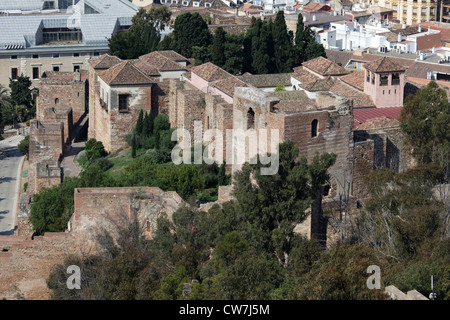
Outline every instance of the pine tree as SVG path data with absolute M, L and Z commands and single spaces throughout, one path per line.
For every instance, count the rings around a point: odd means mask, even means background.
M 225 40 L 226 33 L 222 27 L 218 27 L 216 30 L 213 40 L 213 43 L 211 49 L 212 62 L 218 66 L 222 67 L 225 63 L 225 46 L 226 38 Z
M 178 16 L 175 20 L 173 28 L 174 42 L 174 50 L 186 57 L 192 57 L 192 46 L 208 47 L 212 42 L 212 36 L 206 23 L 199 13 L 193 13 L 187 12 Z

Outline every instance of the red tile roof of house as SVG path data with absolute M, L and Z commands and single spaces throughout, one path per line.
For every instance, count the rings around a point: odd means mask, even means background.
M 433 30 L 440 30 L 441 40 L 446 42 L 450 42 L 450 24 L 446 23 L 443 24 L 435 22 L 430 21 L 428 22 L 423 22 L 419 24 L 422 26 L 422 30 L 425 31 L 424 29 L 429 27 Z
M 214 64 L 210 62 L 208 62 L 191 68 L 191 72 L 197 75 L 207 81 L 210 82 L 224 79 L 232 76 L 232 75 Z
M 317 58 L 303 62 L 302 66 L 307 68 L 323 76 L 337 75 L 341 75 L 348 74 L 349 72 L 341 66 L 340 66 L 336 63 L 323 57 L 317 57 Z
M 234 76 L 232 76 L 213 82 L 211 85 L 216 88 L 228 95 L 228 96 L 233 97 L 234 95 L 234 89 L 237 87 L 249 87 L 249 85 L 241 80 Z
M 339 79 L 340 79 L 346 83 L 361 91 L 364 91 L 364 76 L 365 72 L 363 71 L 357 71 L 350 73 L 350 74 L 339 77 Z
M 172 50 L 161 50 L 157 52 L 167 58 L 177 62 L 180 61 L 188 61 L 188 59 L 180 54 Z
M 406 71 L 406 69 L 402 66 L 397 63 L 392 59 L 388 57 L 383 57 L 376 60 L 365 65 L 363 66 L 367 69 L 371 71 L 376 73 L 379 72 L 399 72 Z
M 113 66 L 121 62 L 122 60 L 116 56 L 112 56 L 108 54 L 104 54 L 100 56 L 92 59 L 90 61 L 91 66 L 95 69 L 108 69 Z
M 124 61 L 106 70 L 98 72 L 99 77 L 109 85 L 124 85 L 147 84 L 154 83 L 154 81 L 139 70 L 135 67 L 132 61 Z
M 166 57 L 171 56 L 175 57 L 175 55 L 164 50 L 162 54 L 158 51 L 155 51 L 139 57 L 139 59 L 149 64 L 154 67 L 160 71 L 173 71 L 184 70 L 187 68 L 176 62 L 171 58 Z
M 309 2 L 308 4 L 303 6 L 303 11 L 315 12 L 320 11 L 326 11 L 330 10 L 330 6 L 327 5 L 314 2 Z
M 353 110 L 354 120 L 354 127 L 357 127 L 362 124 L 371 119 L 382 117 L 387 117 L 385 118 L 400 120 L 402 107 L 387 107 L 385 108 L 373 108 L 355 109 Z

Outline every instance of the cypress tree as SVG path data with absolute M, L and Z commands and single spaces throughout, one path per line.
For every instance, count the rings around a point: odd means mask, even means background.
M 148 117 L 146 121 L 148 122 L 147 125 L 147 132 L 146 132 L 148 136 L 151 136 L 153 132 L 154 126 L 154 117 L 152 111 L 150 111 Z
M 218 66 L 222 67 L 225 63 L 225 46 L 226 38 L 225 40 L 226 33 L 222 27 L 218 27 L 216 30 L 213 40 L 213 43 L 211 49 L 212 62 Z
M 144 114 L 142 108 L 139 113 L 138 119 L 136 123 L 135 129 L 135 133 L 140 136 L 142 134 L 143 126 Z
M 273 26 L 274 52 L 275 64 L 276 68 L 276 72 L 281 73 L 290 72 L 295 65 L 295 54 L 293 48 L 287 28 L 284 16 L 284 11 L 278 11 Z
M 151 132 L 149 130 L 149 119 L 148 121 L 149 116 L 147 112 L 145 112 L 145 115 L 143 121 L 142 135 L 143 137 L 147 137 L 150 135 L 147 133 Z
M 137 147 L 136 140 L 136 136 L 137 135 L 133 134 L 132 141 L 132 158 L 135 158 L 136 156 L 136 151 Z
M 301 13 L 300 12 L 298 16 L 297 29 L 295 35 L 295 46 L 297 57 L 297 65 L 299 65 L 306 60 L 305 56 L 306 44 L 305 30 L 304 32 L 305 27 L 303 21 L 303 17 Z

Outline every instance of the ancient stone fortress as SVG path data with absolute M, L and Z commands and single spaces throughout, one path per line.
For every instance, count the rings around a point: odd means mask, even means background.
M 183 200 L 174 192 L 165 192 L 158 188 L 144 187 L 134 188 L 86 188 L 74 190 L 75 209 L 66 232 L 56 233 L 47 233 L 43 236 L 22 235 L 18 236 L 0 236 L 0 263 L 1 267 L 0 280 L 0 297 L 10 299 L 49 299 L 49 292 L 46 281 L 53 265 L 60 263 L 70 254 L 92 254 L 96 252 L 98 244 L 95 237 L 96 232 L 105 230 L 115 236 L 115 225 L 119 224 L 125 226 L 136 219 L 144 226 L 144 235 L 150 238 L 155 227 L 157 218 L 162 215 L 169 217 L 183 204 Z
M 289 73 L 274 75 L 232 75 L 210 62 L 199 65 L 173 51 L 156 51 L 132 60 L 123 60 L 107 54 L 91 59 L 89 70 L 75 73 L 49 72 L 40 82 L 37 103 L 37 118 L 30 123 L 29 187 L 26 194 L 21 195 L 17 236 L 0 236 L 0 260 L 2 267 L 0 278 L 0 297 L 16 298 L 22 294 L 27 298 L 44 299 L 49 296 L 45 281 L 52 265 L 62 261 L 67 254 L 79 252 L 80 246 L 86 251 L 95 250 L 94 234 L 101 229 L 113 230 L 112 225 L 137 218 L 145 227 L 145 233 L 150 237 L 156 225 L 156 218 L 162 214 L 170 216 L 183 202 L 175 192 L 164 192 L 158 188 L 107 188 L 75 189 L 75 208 L 66 232 L 32 237 L 32 230 L 25 229 L 32 195 L 42 189 L 62 182 L 63 176 L 60 160 L 70 147 L 74 137 L 87 127 L 87 136 L 102 141 L 107 152 L 114 152 L 126 146 L 125 136 L 132 132 L 140 110 L 168 116 L 172 128 L 185 129 L 194 137 L 194 123 L 201 123 L 201 130 L 217 129 L 225 135 L 227 129 L 242 130 L 276 129 L 279 133 L 278 142 L 291 140 L 299 149 L 301 155 L 311 160 L 317 152 L 336 153 L 337 161 L 330 170 L 331 182 L 323 188 L 324 205 L 331 208 L 336 198 L 346 197 L 353 207 L 363 203 L 368 194 L 362 180 L 375 168 L 388 167 L 400 172 L 410 166 L 411 158 L 402 141 L 397 118 L 403 102 L 404 70 L 388 58 L 382 58 L 367 65 L 364 71 L 351 73 L 337 64 L 321 57 L 306 62 Z M 314 236 L 321 232 L 321 216 L 323 209 L 313 207 L 309 235 Z M 229 186 L 219 189 L 219 203 L 232 198 Z M 278 85 L 283 85 L 286 91 L 274 91 Z M 223 158 L 229 152 L 224 143 Z M 229 166 L 231 172 L 240 168 Z

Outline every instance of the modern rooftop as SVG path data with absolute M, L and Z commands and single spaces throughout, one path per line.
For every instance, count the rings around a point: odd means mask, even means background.
M 131 24 L 131 19 L 139 9 L 127 0 L 110 0 L 107 4 L 100 0 L 75 0 L 75 6 L 68 5 L 67 1 L 50 1 L 54 5 L 49 9 L 44 9 L 44 1 L 33 0 L 19 1 L 10 1 L 0 0 L 0 31 L 0 52 L 19 53 L 26 49 L 34 49 L 43 51 L 66 47 L 87 47 L 108 48 L 108 39 L 117 31 L 128 28 Z M 58 3 L 67 3 L 64 7 L 58 8 Z

